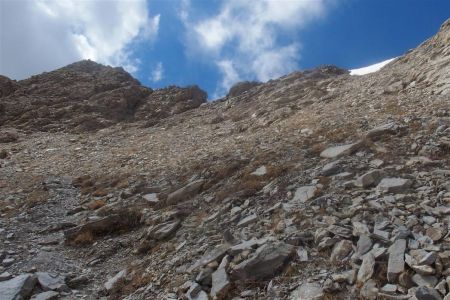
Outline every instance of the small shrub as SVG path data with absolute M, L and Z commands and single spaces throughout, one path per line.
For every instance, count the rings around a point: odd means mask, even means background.
M 92 210 L 96 210 L 106 205 L 106 202 L 103 200 L 94 200 L 90 202 L 87 205 L 88 208 Z
M 73 244 L 78 245 L 83 245 L 90 244 L 93 242 L 94 238 L 94 236 L 92 232 L 90 231 L 86 231 L 81 233 L 73 240 Z

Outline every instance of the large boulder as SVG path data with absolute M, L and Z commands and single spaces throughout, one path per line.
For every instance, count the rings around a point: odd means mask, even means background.
M 294 251 L 294 246 L 281 242 L 276 242 L 274 243 L 268 243 L 263 245 L 258 248 L 253 256 L 237 265 L 232 272 L 232 276 L 236 279 L 245 280 L 258 280 L 267 278 L 273 276 L 278 271 L 279 271 L 293 253 Z
M 6 281 L 0 282 L 0 300 L 16 300 L 27 299 L 31 294 L 37 282 L 36 277 L 31 274 L 24 274 L 16 277 L 12 279 Z

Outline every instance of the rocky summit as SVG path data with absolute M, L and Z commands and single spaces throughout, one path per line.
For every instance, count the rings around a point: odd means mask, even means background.
M 330 65 L 293 73 L 265 83 L 245 82 L 235 85 L 224 98 L 207 103 L 207 94 L 196 86 L 182 88 L 174 86 L 155 90 L 145 87 L 121 68 L 106 67 L 91 61 L 83 61 L 18 82 L 0 75 L 0 299 L 190 299 L 282 299 L 303 300 L 336 299 L 450 299 L 450 19 L 433 37 L 376 72 L 362 76 L 350 76 L 348 71 Z

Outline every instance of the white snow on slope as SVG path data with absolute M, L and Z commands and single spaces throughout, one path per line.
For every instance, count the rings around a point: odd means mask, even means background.
M 397 58 L 392 58 L 366 67 L 355 69 L 350 70 L 350 75 L 363 75 L 375 72 L 379 70 L 386 65 L 395 59 Z

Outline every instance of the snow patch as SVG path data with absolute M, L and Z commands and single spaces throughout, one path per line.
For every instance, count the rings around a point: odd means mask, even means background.
M 386 65 L 392 61 L 396 59 L 397 58 L 393 58 L 386 60 L 372 65 L 361 68 L 355 69 L 350 70 L 350 75 L 363 75 L 371 73 L 376 72 Z

